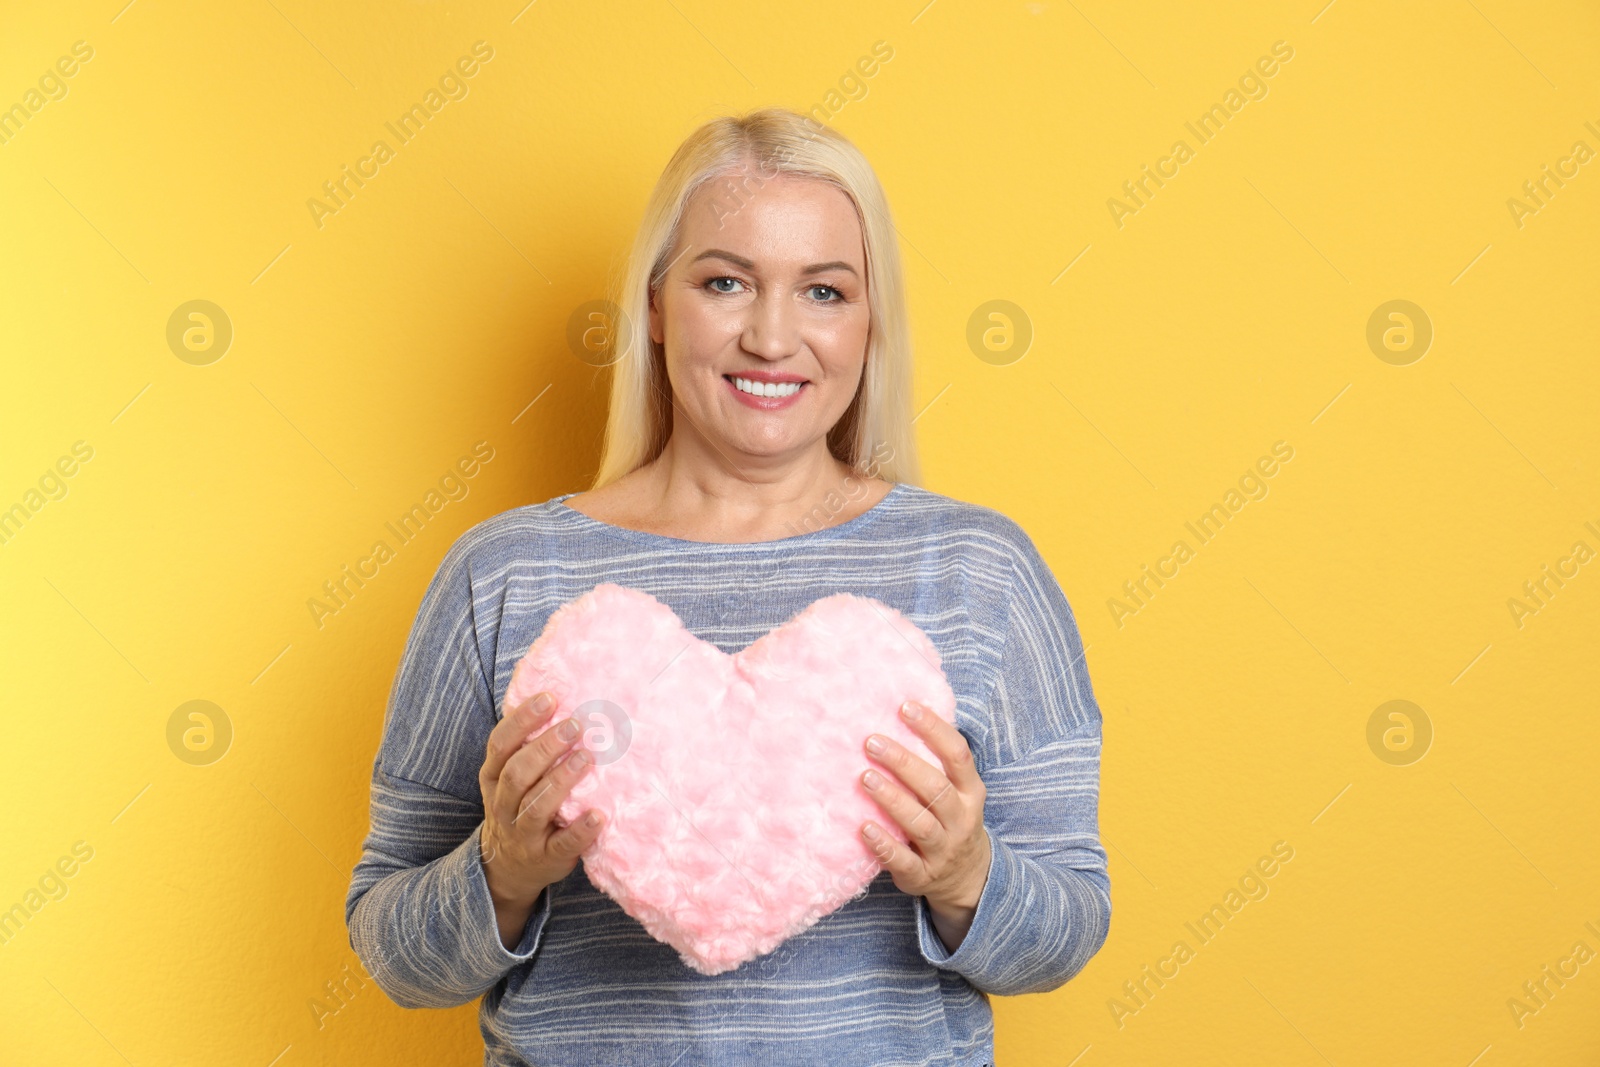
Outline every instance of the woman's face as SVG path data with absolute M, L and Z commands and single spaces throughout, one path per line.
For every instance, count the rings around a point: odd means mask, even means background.
M 674 412 L 674 433 L 696 430 L 720 451 L 774 457 L 798 455 L 820 443 L 849 406 L 862 375 L 870 322 L 863 237 L 851 199 L 830 183 L 787 175 L 764 180 L 752 174 L 744 181 L 733 175 L 738 198 L 721 178 L 705 183 L 688 201 L 667 275 L 652 298 L 649 322 L 652 339 L 665 346 L 666 371 L 680 412 Z

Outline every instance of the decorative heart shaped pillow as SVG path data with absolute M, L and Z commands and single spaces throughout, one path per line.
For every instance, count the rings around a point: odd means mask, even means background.
M 858 833 L 863 822 L 873 820 L 904 845 L 906 834 L 860 784 L 860 773 L 872 765 L 862 746 L 871 733 L 883 733 L 939 769 L 941 762 L 902 721 L 897 710 L 906 699 L 922 703 L 947 722 L 954 722 L 955 700 L 932 641 L 913 623 L 877 600 L 841 592 L 821 599 L 732 657 L 694 636 L 668 606 L 640 591 L 606 582 L 553 612 L 541 635 L 516 665 L 502 705 L 505 714 L 546 690 L 558 701 L 551 724 L 573 716 L 586 726 L 582 742 L 596 760 L 560 806 L 554 821 L 563 827 L 592 807 L 607 815 L 600 835 L 582 857 L 588 880 L 702 975 L 720 974 L 769 951 L 859 894 L 883 868 Z

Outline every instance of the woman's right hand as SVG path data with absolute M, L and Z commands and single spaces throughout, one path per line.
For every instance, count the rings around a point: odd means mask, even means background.
M 492 730 L 479 777 L 485 815 L 481 841 L 481 857 L 503 944 L 510 950 L 518 944 L 540 891 L 564 878 L 575 868 L 580 854 L 595 840 L 601 828 L 602 814 L 590 809 L 565 828 L 555 825 L 552 818 L 578 779 L 592 764 L 592 757 L 581 747 L 557 766 L 554 761 L 571 748 L 581 732 L 581 724 L 571 718 L 530 738 L 531 732 L 547 723 L 556 703 L 549 693 L 539 693 L 504 717 Z

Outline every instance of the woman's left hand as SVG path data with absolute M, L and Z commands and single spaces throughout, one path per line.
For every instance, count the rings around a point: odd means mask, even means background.
M 943 763 L 942 772 L 892 739 L 875 733 L 866 742 L 867 755 L 892 775 L 869 769 L 861 779 L 875 800 L 903 829 L 913 847 L 902 846 L 875 822 L 863 823 L 862 836 L 902 892 L 925 897 L 934 910 L 970 920 L 986 882 L 991 859 L 991 844 L 982 820 L 986 791 L 964 736 L 952 725 L 914 701 L 901 707 L 902 719 Z

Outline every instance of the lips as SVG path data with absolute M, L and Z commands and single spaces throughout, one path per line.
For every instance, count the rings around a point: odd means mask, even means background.
M 760 371 L 740 371 L 725 373 L 723 377 L 729 380 L 736 378 L 742 378 L 748 381 L 779 383 L 804 383 L 810 380 L 800 375 L 786 372 Z

